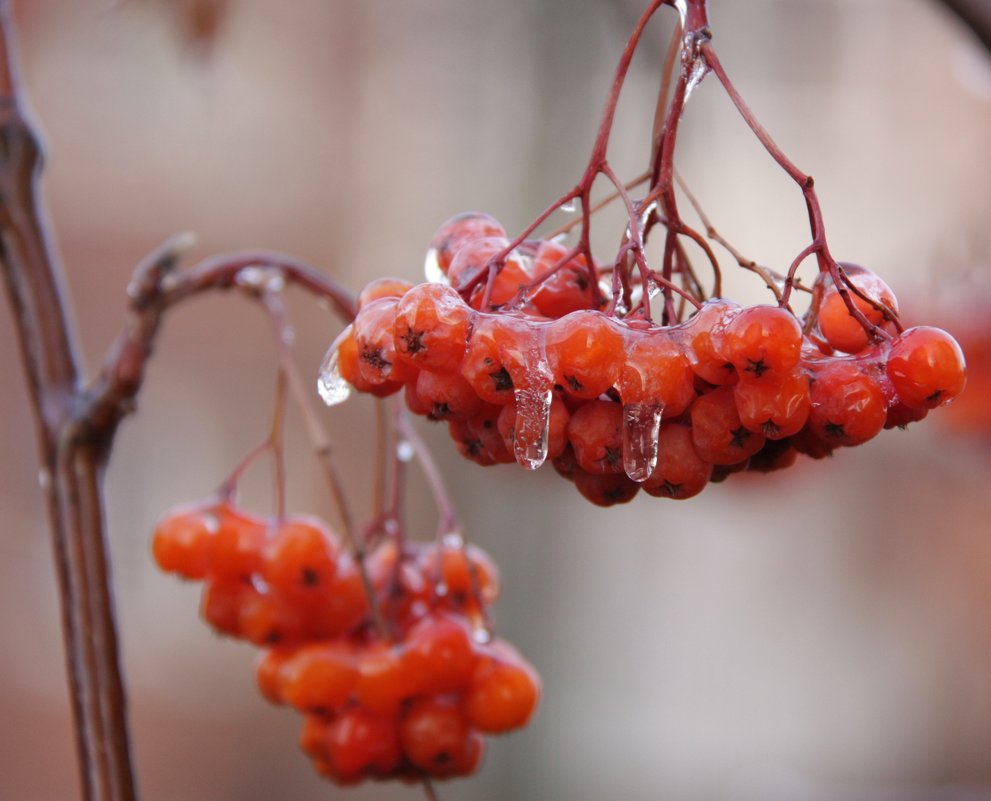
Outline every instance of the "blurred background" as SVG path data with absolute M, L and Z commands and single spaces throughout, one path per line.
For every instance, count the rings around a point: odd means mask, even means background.
M 528 730 L 493 742 L 479 777 L 439 786 L 443 800 L 920 801 L 991 798 L 991 398 L 981 390 L 906 431 L 889 431 L 862 447 L 766 477 L 735 476 L 685 503 L 644 497 L 607 511 L 590 506 L 547 466 L 533 476 L 511 466 L 483 469 L 460 461 L 442 428 L 422 427 L 460 504 L 469 533 L 502 567 L 505 590 L 496 610 L 498 633 L 517 644 L 542 673 L 546 697 Z M 172 233 L 192 230 L 199 237 L 191 259 L 247 246 L 278 249 L 318 265 L 355 291 L 380 274 L 418 280 L 433 229 L 457 211 L 482 208 L 516 232 L 581 176 L 616 60 L 643 4 L 638 1 L 394 0 L 15 0 L 25 79 L 48 145 L 45 189 L 87 358 L 93 368 L 125 320 L 125 287 L 135 264 Z M 936 3 L 919 0 L 710 0 L 716 47 L 738 87 L 787 154 L 816 177 L 834 255 L 872 267 L 896 290 L 909 323 L 936 322 L 987 341 L 991 306 L 991 58 Z M 268 429 L 276 367 L 265 317 L 243 298 L 217 295 L 183 305 L 166 322 L 137 413 L 122 429 L 106 486 L 113 564 L 139 783 L 145 801 L 418 798 L 418 789 L 381 785 L 341 791 L 317 777 L 296 747 L 299 717 L 262 701 L 253 684 L 253 647 L 215 638 L 197 618 L 198 589 L 157 573 L 149 554 L 149 534 L 164 509 L 208 494 Z M 38 486 L 34 434 L 6 302 L 0 306 L 0 409 L 0 637 L 0 796 L 6 801 L 48 801 L 78 797 L 52 561 Z M 712 78 L 692 96 L 679 143 L 679 168 L 718 228 L 744 253 L 782 270 L 809 239 L 801 195 L 752 138 Z M 646 166 L 657 79 L 674 12 L 664 11 L 649 31 L 625 92 L 609 156 L 620 175 L 631 178 Z M 356 509 L 369 508 L 373 405 L 361 397 L 325 413 Z M 289 506 L 334 517 L 296 418 L 290 435 Z M 311 376 L 341 323 L 302 295 L 292 294 L 299 363 Z M 432 507 L 422 482 L 413 481 L 410 518 L 425 536 L 433 530 Z M 758 282 L 725 261 L 731 296 L 764 301 Z M 245 504 L 267 512 L 269 476 L 261 468 L 247 480 Z M 596 225 L 599 246 L 615 245 L 621 228 L 606 214 Z

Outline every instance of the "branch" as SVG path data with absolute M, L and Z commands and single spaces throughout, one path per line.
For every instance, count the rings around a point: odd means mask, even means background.
M 80 367 L 62 286 L 61 271 L 55 258 L 37 188 L 43 158 L 39 140 L 23 109 L 7 1 L 0 3 L 0 260 L 36 421 L 44 489 L 50 521 L 60 599 L 67 666 L 83 795 L 87 801 L 134 801 L 136 794 L 128 744 L 125 693 L 121 676 L 106 549 L 102 495 L 102 461 L 92 449 L 80 447 L 73 415 L 79 399 Z

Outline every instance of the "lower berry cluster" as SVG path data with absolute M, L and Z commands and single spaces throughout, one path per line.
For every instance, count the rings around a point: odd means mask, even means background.
M 899 332 L 892 321 L 898 307 L 892 291 L 873 272 L 844 264 L 850 286 L 816 285 L 812 324 L 804 326 L 789 309 L 775 305 L 743 306 L 721 298 L 705 302 L 684 322 L 659 327 L 638 314 L 605 313 L 585 262 L 554 242 L 529 242 L 531 257 L 511 254 L 496 273 L 488 261 L 508 242 L 488 215 L 467 214 L 446 223 L 435 238 L 430 260 L 437 280 L 415 286 L 398 279 L 380 279 L 362 290 L 357 317 L 332 346 L 319 380 L 327 403 L 344 401 L 352 388 L 381 397 L 403 391 L 407 407 L 417 414 L 447 422 L 452 439 L 463 456 L 483 465 L 515 461 L 533 470 L 548 459 L 588 499 L 603 506 L 631 500 L 641 489 L 654 496 L 685 499 L 738 470 L 770 471 L 790 465 L 799 453 L 821 458 L 838 447 L 862 444 L 887 428 L 923 419 L 931 408 L 948 403 L 965 388 L 965 359 L 953 337 L 938 328 L 918 327 Z
M 478 768 L 484 749 L 484 735 L 507 732 L 525 725 L 537 706 L 541 687 L 536 672 L 509 644 L 490 636 L 488 609 L 500 591 L 496 568 L 486 553 L 454 536 L 431 544 L 384 542 L 365 561 L 365 573 L 320 520 L 298 516 L 275 523 L 242 513 L 225 500 L 211 500 L 173 511 L 158 524 L 153 537 L 153 553 L 162 570 L 204 582 L 202 615 L 219 633 L 245 639 L 262 647 L 257 666 L 258 688 L 269 701 L 294 707 L 305 716 L 300 745 L 319 773 L 342 785 L 389 777 L 412 781 L 468 775 Z

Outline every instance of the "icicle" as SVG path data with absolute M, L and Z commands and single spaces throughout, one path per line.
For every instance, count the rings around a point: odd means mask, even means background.
M 347 400 L 351 393 L 353 387 L 343 377 L 340 372 L 338 352 L 338 345 L 350 330 L 350 325 L 330 347 L 320 367 L 317 382 L 317 391 L 323 401 L 329 406 L 337 405 Z
M 657 465 L 659 431 L 664 404 L 649 402 L 625 403 L 623 410 L 623 456 L 625 472 L 630 479 L 639 483 L 649 478 Z
M 522 355 L 525 369 L 525 380 L 519 382 L 514 391 L 517 411 L 514 432 L 514 455 L 520 465 L 531 470 L 539 468 L 547 458 L 553 378 L 546 358 L 543 329 L 534 325 L 526 338 Z
M 514 452 L 517 463 L 531 470 L 539 468 L 547 458 L 550 414 L 552 398 L 552 389 L 548 385 L 546 388 L 532 387 L 519 388 L 515 390 L 516 406 L 516 419 L 514 433 Z

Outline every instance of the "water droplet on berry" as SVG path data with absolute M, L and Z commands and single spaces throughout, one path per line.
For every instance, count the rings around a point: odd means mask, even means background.
M 434 590 L 434 594 L 439 598 L 445 597 L 448 593 L 448 588 L 446 584 L 442 581 L 436 583 Z
M 338 405 L 348 399 L 351 393 L 352 387 L 343 377 L 340 372 L 337 343 L 335 342 L 328 351 L 320 368 L 317 383 L 317 391 L 324 403 L 330 406 Z
M 663 409 L 662 403 L 648 402 L 626 403 L 623 408 L 623 454 L 624 470 L 630 479 L 637 482 L 642 482 L 649 478 L 657 464 L 659 431 Z
M 444 534 L 441 539 L 443 546 L 447 548 L 459 548 L 463 547 L 465 543 L 464 538 L 460 532 L 456 531 L 452 531 Z
M 407 440 L 399 440 L 396 445 L 396 458 L 402 462 L 409 462 L 415 457 L 415 450 L 412 444 Z
M 492 641 L 492 633 L 487 627 L 477 627 L 472 630 L 472 640 L 478 644 L 486 644 Z
M 433 283 L 440 283 L 445 284 L 449 283 L 446 276 L 440 267 L 438 259 L 438 252 L 436 248 L 429 248 L 426 254 L 424 268 L 424 274 L 427 281 Z

